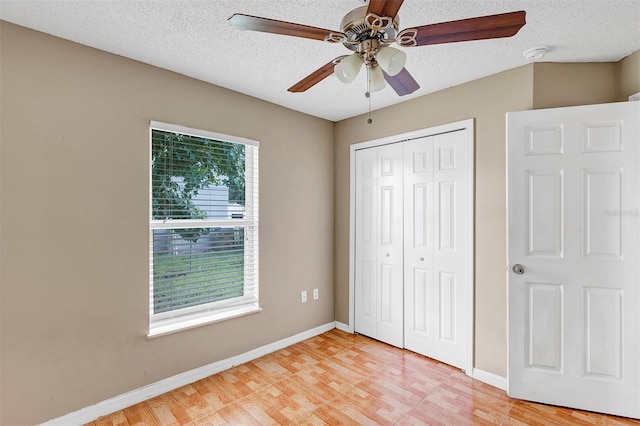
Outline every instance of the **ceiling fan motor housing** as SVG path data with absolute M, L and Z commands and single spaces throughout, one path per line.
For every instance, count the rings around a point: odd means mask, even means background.
M 395 40 L 398 33 L 399 23 L 399 18 L 397 14 L 391 21 L 390 25 L 376 31 L 372 31 L 372 27 L 366 23 L 367 15 L 367 6 L 363 6 L 353 10 L 345 15 L 341 23 L 341 31 L 346 35 L 347 39 L 343 44 L 349 49 L 355 51 L 360 51 L 360 44 L 364 41 L 373 39 L 379 42 L 383 40 Z M 392 19 L 388 17 L 381 17 L 381 19 Z

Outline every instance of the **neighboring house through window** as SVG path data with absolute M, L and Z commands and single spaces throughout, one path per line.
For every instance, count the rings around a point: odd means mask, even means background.
M 258 284 L 258 142 L 159 122 L 151 122 L 150 253 L 150 337 L 254 312 L 259 311 Z

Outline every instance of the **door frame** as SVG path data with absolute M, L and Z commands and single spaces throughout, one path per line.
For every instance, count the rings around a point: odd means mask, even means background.
M 475 122 L 473 118 L 459 121 L 368 141 L 352 144 L 350 148 L 349 227 L 349 318 L 348 331 L 354 334 L 355 318 L 355 191 L 355 155 L 357 150 L 369 148 L 447 133 L 464 130 L 467 132 L 467 141 L 469 152 L 468 186 L 469 190 L 467 202 L 469 207 L 468 228 L 468 255 L 469 287 L 467 304 L 468 308 L 468 351 L 465 371 L 470 377 L 473 373 L 475 322 L 474 314 L 475 274 L 474 264 L 475 242 L 475 156 L 474 144 L 475 136 Z

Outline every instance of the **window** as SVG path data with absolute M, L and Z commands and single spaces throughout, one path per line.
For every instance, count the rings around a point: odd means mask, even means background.
M 165 334 L 178 330 L 259 311 L 258 288 L 258 142 L 157 122 L 151 122 L 150 249 L 150 322 L 149 337 Z

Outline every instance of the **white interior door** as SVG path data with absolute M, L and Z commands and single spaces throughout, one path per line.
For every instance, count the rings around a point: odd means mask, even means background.
M 360 333 L 399 347 L 403 347 L 403 250 L 402 189 L 403 181 L 402 144 L 390 144 L 384 146 L 358 151 L 356 155 L 356 235 L 355 254 L 356 274 L 355 297 L 356 303 L 355 330 Z
M 508 148 L 509 272 L 509 394 L 513 397 L 557 405 L 640 418 L 640 172 L 640 102 L 599 105 L 510 113 L 507 118 Z M 516 265 L 521 265 L 520 273 L 513 272 Z
M 405 294 L 405 344 L 406 348 L 466 370 L 470 369 L 469 360 L 469 317 L 471 313 L 469 302 L 470 282 L 469 277 L 471 244 L 469 218 L 472 212 L 469 200 L 469 165 L 470 149 L 467 129 L 404 142 L 405 186 L 404 194 Z

